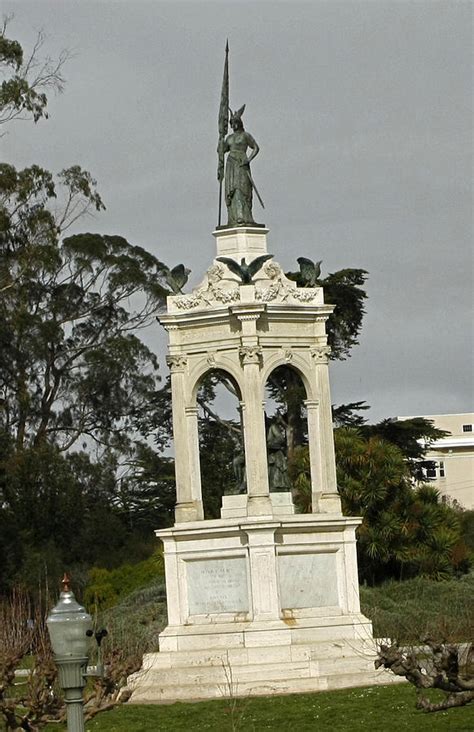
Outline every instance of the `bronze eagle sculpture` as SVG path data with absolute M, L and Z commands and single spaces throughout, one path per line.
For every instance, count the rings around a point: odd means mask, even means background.
M 230 271 L 237 275 L 241 281 L 241 284 L 251 284 L 253 278 L 261 268 L 265 262 L 273 257 L 273 254 L 266 254 L 256 258 L 248 264 L 246 263 L 244 258 L 241 259 L 241 263 L 239 264 L 233 259 L 226 257 L 217 257 L 215 260 L 226 264 Z

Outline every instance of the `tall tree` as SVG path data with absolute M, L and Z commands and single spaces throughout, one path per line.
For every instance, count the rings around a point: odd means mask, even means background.
M 38 32 L 34 46 L 30 54 L 25 56 L 22 46 L 18 41 L 9 39 L 6 35 L 8 24 L 11 18 L 6 17 L 3 22 L 3 26 L 0 30 L 0 72 L 4 78 L 1 85 L 0 94 L 0 125 L 16 119 L 25 120 L 31 119 L 35 122 L 42 118 L 47 118 L 47 93 L 54 91 L 59 92 L 63 90 L 64 80 L 62 70 L 69 57 L 68 51 L 62 51 L 58 59 L 54 60 L 49 57 L 42 58 L 42 49 L 46 38 L 42 31 Z
M 458 514 L 440 501 L 439 493 L 430 485 L 414 486 L 405 455 L 398 446 L 376 435 L 365 435 L 361 429 L 343 427 L 335 431 L 336 458 L 338 487 L 342 502 L 343 514 L 361 516 L 363 520 L 358 532 L 359 569 L 360 579 L 373 583 L 391 577 L 400 578 L 420 573 L 441 580 L 466 565 L 468 551 L 463 542 Z M 295 457 L 291 468 L 297 490 L 296 499 L 302 511 L 307 510 L 308 489 L 310 482 L 307 448 L 302 448 Z
M 350 351 L 357 343 L 365 312 L 364 303 L 368 296 L 363 288 L 368 275 L 366 270 L 358 268 L 346 268 L 333 273 L 329 273 L 325 278 L 321 278 L 321 262 L 315 264 L 309 259 L 299 257 L 297 261 L 300 265 L 300 272 L 287 272 L 286 276 L 295 281 L 299 287 L 324 287 L 325 302 L 334 305 L 334 310 L 327 321 L 326 328 L 332 359 L 344 360 L 350 356 Z
M 157 387 L 157 359 L 137 335 L 138 330 L 150 324 L 168 291 L 161 281 L 168 269 L 151 254 L 118 236 L 83 234 L 62 239 L 61 234 L 74 221 L 90 209 L 100 210 L 103 206 L 92 177 L 77 166 L 63 171 L 59 177 L 64 198 L 64 208 L 54 212 L 50 201 L 57 199 L 57 187 L 51 174 L 35 166 L 19 171 L 4 163 L 0 168 L 1 237 L 0 241 L 2 296 L 0 303 L 0 341 L 2 348 L 0 367 L 0 384 L 3 400 L 0 424 L 14 438 L 17 449 L 52 441 L 62 450 L 68 449 L 86 435 L 101 444 L 109 444 L 136 427 L 138 414 Z
M 423 480 L 423 473 L 421 468 L 426 465 L 426 452 L 432 443 L 450 434 L 435 427 L 431 420 L 421 417 L 415 417 L 405 420 L 387 419 L 375 424 L 365 424 L 361 429 L 363 434 L 367 437 L 376 436 L 397 446 L 403 453 L 412 476 L 418 480 Z
M 350 350 L 358 344 L 358 338 L 362 325 L 363 317 L 365 313 L 364 302 L 368 297 L 363 287 L 369 273 L 362 269 L 346 268 L 329 274 L 321 280 L 321 284 L 324 289 L 325 301 L 335 306 L 334 311 L 329 318 L 327 325 L 328 343 L 331 348 L 331 353 L 330 357 L 334 360 L 344 360 L 350 357 Z
M 37 571 L 45 565 L 55 572 L 72 563 L 117 562 L 124 553 L 132 557 L 138 532 L 150 531 L 150 523 L 162 520 L 168 508 L 158 503 L 154 491 L 172 491 L 168 460 L 153 461 L 146 440 L 165 414 L 156 444 L 161 447 L 168 441 L 169 401 L 160 391 L 157 358 L 140 337 L 140 331 L 152 323 L 168 292 L 169 269 L 153 255 L 117 236 L 68 233 L 85 214 L 99 212 L 105 207 L 91 175 L 75 164 L 55 175 L 35 164 L 18 171 L 13 165 L 0 164 L 0 527 L 0 579 L 4 585 L 19 577 L 35 580 Z M 61 84 L 62 56 L 57 65 L 38 60 L 42 36 L 26 62 L 20 44 L 5 37 L 5 26 L 0 36 L 0 66 L 6 77 L 0 92 L 0 122 L 27 117 L 36 121 L 46 116 L 47 91 Z M 144 513 L 144 496 L 153 497 Z M 132 534 L 136 540 L 126 547 Z

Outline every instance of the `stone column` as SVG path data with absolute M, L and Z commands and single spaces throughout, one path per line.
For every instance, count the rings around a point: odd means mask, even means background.
M 242 395 L 244 404 L 243 414 L 244 430 L 245 459 L 248 499 L 248 515 L 272 515 L 272 508 L 269 491 L 264 413 L 262 407 L 261 378 L 260 372 L 262 355 L 259 346 L 243 346 L 239 349 L 244 374 Z
M 308 410 L 308 429 L 310 429 L 310 411 L 312 427 L 315 437 L 314 441 L 310 438 L 310 451 L 313 450 L 313 457 L 311 463 L 313 494 L 312 513 L 341 513 L 341 507 L 340 499 L 337 489 L 335 457 L 328 366 L 329 346 L 324 346 L 317 348 L 312 348 L 310 352 L 314 362 L 315 393 L 319 396 L 319 402 Z M 313 484 L 313 480 L 320 481 L 319 486 Z M 313 464 L 316 468 L 313 479 Z
M 197 519 L 201 520 L 204 518 L 201 481 L 199 442 L 198 419 L 198 407 L 185 407 L 186 417 L 186 431 L 188 443 L 187 446 L 188 450 L 189 472 L 188 478 L 191 486 L 191 498 L 197 513 Z
M 317 514 L 323 490 L 323 475 L 322 464 L 319 410 L 319 400 L 305 400 L 304 402 L 307 412 L 308 442 L 310 465 L 311 492 L 312 494 L 312 512 Z
M 177 500 L 175 510 L 175 519 L 177 523 L 202 519 L 202 501 L 200 493 L 200 486 L 196 484 L 196 480 L 200 482 L 199 459 L 199 449 L 197 439 L 197 430 L 193 426 L 193 416 L 189 419 L 186 410 L 186 379 L 187 357 L 183 354 L 169 355 L 167 361 L 171 373 L 173 436 L 175 451 L 175 468 Z

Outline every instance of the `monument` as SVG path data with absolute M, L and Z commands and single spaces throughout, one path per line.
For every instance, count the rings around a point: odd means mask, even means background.
M 299 287 L 287 277 L 267 249 L 267 229 L 253 220 L 253 196 L 258 197 L 249 164 L 259 150 L 254 138 L 243 129 L 243 107 L 229 115 L 233 131 L 229 136 L 228 53 L 227 48 L 219 120 L 219 224 L 214 232 L 217 252 L 200 285 L 189 294 L 169 295 L 166 314 L 159 319 L 169 336 L 168 364 L 171 372 L 177 498 L 174 527 L 156 532 L 164 547 L 168 612 L 168 625 L 159 637 L 159 651 L 145 655 L 143 670 L 131 677 L 132 702 L 160 702 L 258 694 L 299 692 L 387 682 L 385 675 L 375 671 L 371 622 L 360 613 L 355 531 L 361 519 L 343 516 L 336 481 L 325 323 L 333 308 L 325 302 L 321 286 Z M 204 520 L 201 488 L 196 395 L 203 376 L 215 369 L 227 372 L 239 394 L 243 425 L 243 456 L 235 459 L 240 488 L 237 494 L 223 496 L 220 519 Z M 265 385 L 270 374 L 281 365 L 292 368 L 299 374 L 305 388 L 312 499 L 312 513 L 296 514 L 285 473 L 284 432 L 280 416 L 266 426 L 263 403 Z M 222 189 L 224 185 L 228 222 L 221 226 Z

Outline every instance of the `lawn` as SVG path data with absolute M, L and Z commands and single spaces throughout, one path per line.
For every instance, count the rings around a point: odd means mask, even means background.
M 199 703 L 177 703 L 169 705 L 126 705 L 100 715 L 86 724 L 86 732 L 174 732 L 181 731 L 198 732 L 211 730 L 222 732 L 271 730 L 275 732 L 372 732 L 398 732 L 402 730 L 435 732 L 441 730 L 474 732 L 474 705 L 428 715 L 415 709 L 415 691 L 409 684 L 393 686 L 362 688 L 307 694 L 246 699 L 238 700 L 233 714 L 231 702 L 226 699 Z M 64 730 L 62 726 L 52 725 L 45 728 L 48 732 Z

